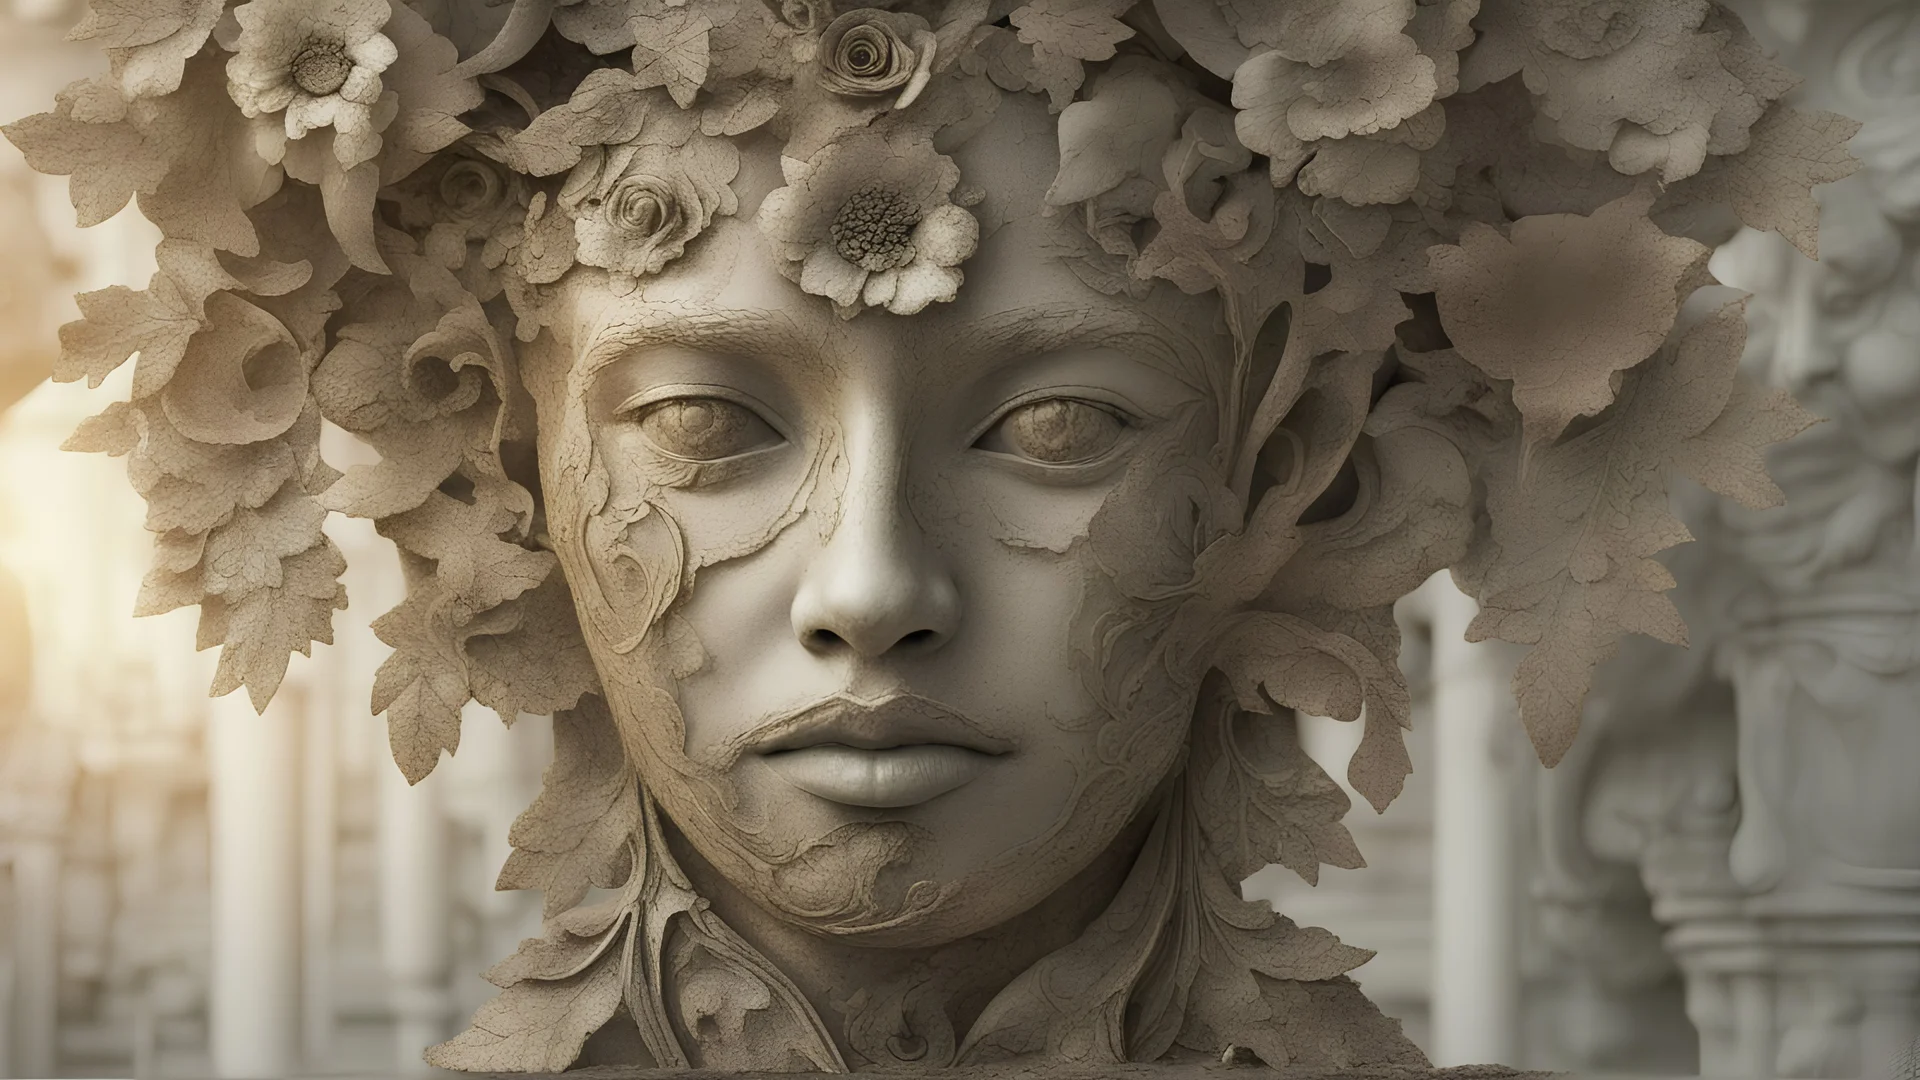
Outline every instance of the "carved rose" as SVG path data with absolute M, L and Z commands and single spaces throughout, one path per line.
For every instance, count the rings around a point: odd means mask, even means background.
M 975 252 L 979 236 L 979 221 L 951 197 L 960 180 L 957 165 L 926 142 L 899 145 L 874 132 L 861 132 L 827 146 L 814 159 L 789 174 L 790 184 L 767 195 L 757 222 L 782 260 L 780 270 L 807 292 L 832 299 L 843 316 L 851 317 L 864 306 L 884 307 L 895 314 L 914 314 L 934 302 L 953 301 L 964 276 L 958 266 Z
M 578 262 L 634 278 L 656 274 L 710 224 L 716 214 L 735 214 L 738 204 L 730 185 L 738 170 L 738 152 L 729 141 L 689 132 L 681 146 L 656 142 L 589 148 L 561 191 L 558 202 L 574 219 Z
M 914 15 L 870 9 L 848 11 L 829 25 L 822 38 L 819 57 L 821 85 L 835 93 L 851 96 L 870 97 L 901 90 L 892 108 L 904 108 L 917 98 L 930 79 L 938 41 L 924 19 Z
M 284 112 L 285 137 L 294 141 L 317 129 L 331 126 L 336 131 L 334 151 L 343 166 L 352 167 L 377 155 L 381 144 L 380 129 L 393 115 L 375 116 L 383 94 L 382 74 L 398 59 L 398 47 L 382 32 L 392 13 L 386 0 L 252 0 L 235 8 L 232 15 L 240 30 L 230 46 L 236 54 L 227 63 L 228 95 L 250 119 Z
M 507 186 L 498 169 L 486 163 L 469 160 L 460 160 L 453 163 L 441 177 L 438 187 L 442 205 L 454 221 L 470 221 L 488 216 L 504 202 Z

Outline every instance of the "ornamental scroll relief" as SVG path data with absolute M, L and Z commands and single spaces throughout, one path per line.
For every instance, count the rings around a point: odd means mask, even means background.
M 222 648 L 214 690 L 270 699 L 293 652 L 328 639 L 344 561 L 320 530 L 328 512 L 372 518 L 403 554 L 410 592 L 375 628 L 394 650 L 373 687 L 400 769 L 416 781 L 457 745 L 462 704 L 555 716 L 556 764 L 518 824 L 499 886 L 543 890 L 547 931 L 488 972 L 502 993 L 428 1060 L 454 1069 L 542 1071 L 595 1061 L 758 1069 L 944 1066 L 1030 1056 L 1103 1063 L 1250 1052 L 1274 1066 L 1419 1063 L 1420 1053 L 1343 975 L 1370 955 L 1240 897 L 1237 883 L 1264 864 L 1359 866 L 1341 789 L 1298 750 L 1293 709 L 1365 724 L 1348 780 L 1382 808 L 1408 773 L 1393 601 L 1445 566 L 1483 607 L 1469 634 L 1531 645 L 1514 687 L 1543 762 L 1566 753 L 1592 669 L 1627 631 L 1684 640 L 1656 553 L 1687 538 L 1664 496 L 1675 471 L 1756 508 L 1779 500 L 1759 452 L 1809 423 L 1788 396 L 1741 380 L 1742 311 L 1705 269 L 1728 214 L 1814 250 L 1813 186 L 1848 174 L 1852 121 L 1779 103 L 1794 81 L 1724 9 L 1704 1 L 904 0 L 867 7 L 817 0 L 516 0 L 510 5 L 350 0 L 96 2 L 76 33 L 107 48 L 111 68 L 6 131 L 41 171 L 68 174 L 83 223 L 137 204 L 166 235 L 150 287 L 86 294 L 56 376 L 97 382 L 136 352 L 132 393 L 75 433 L 74 448 L 126 455 L 158 540 L 141 610 L 200 605 L 202 645 Z M 318 454 L 323 423 L 357 434 L 381 459 L 338 474 Z

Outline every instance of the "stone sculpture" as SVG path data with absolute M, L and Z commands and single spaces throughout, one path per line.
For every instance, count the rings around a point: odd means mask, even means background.
M 270 698 L 291 653 L 327 639 L 343 562 L 320 528 L 329 510 L 372 518 L 403 553 L 410 596 L 375 626 L 395 651 L 373 687 L 401 770 L 417 781 L 458 741 L 461 705 L 555 716 L 556 759 L 498 884 L 544 890 L 548 930 L 488 973 L 503 992 L 428 1060 L 457 1069 L 541 1071 L 589 1060 L 750 1069 L 929 1067 L 1027 1057 L 1099 1062 L 1252 1054 L 1273 1065 L 1417 1063 L 1421 1055 L 1343 976 L 1369 955 L 1239 898 L 1238 882 L 1263 864 L 1358 866 L 1340 789 L 1297 749 L 1291 709 L 1365 723 L 1349 781 L 1383 807 L 1407 774 L 1392 601 L 1444 566 L 1483 606 L 1471 633 L 1532 645 L 1514 684 L 1543 761 L 1566 752 L 1590 671 L 1626 631 L 1683 639 L 1655 553 L 1686 537 L 1664 502 L 1672 471 L 1758 507 L 1777 499 L 1759 452 L 1807 423 L 1788 396 L 1740 381 L 1741 307 L 1712 292 L 1704 261 L 1726 213 L 1813 247 L 1812 186 L 1848 173 L 1851 121 L 1778 103 L 1794 80 L 1707 0 L 1287 0 L 515 0 L 510 5 L 385 0 L 97 0 L 76 33 L 106 46 L 111 69 L 6 131 L 39 170 L 68 174 L 83 223 L 138 205 L 167 235 L 150 288 L 88 294 L 56 376 L 97 382 L 137 351 L 131 397 L 85 425 L 72 445 L 127 456 L 159 545 L 142 610 L 200 604 L 203 645 L 222 649 L 214 690 Z M 381 462 L 337 475 L 317 453 L 323 421 L 371 443 Z
M 1852 147 L 1865 164 L 1859 173 L 1824 190 L 1820 263 L 1772 235 L 1746 231 L 1719 249 L 1713 268 L 1724 281 L 1754 294 L 1745 368 L 1760 381 L 1784 387 L 1826 421 L 1769 452 L 1770 466 L 1789 499 L 1784 509 L 1761 513 L 1699 500 L 1683 515 L 1703 541 L 1675 571 L 1687 584 L 1681 606 L 1699 628 L 1693 656 L 1626 654 L 1604 675 L 1585 767 L 1555 778 L 1554 859 L 1594 884 L 1625 876 L 1642 920 L 1658 919 L 1661 942 L 1682 973 L 1704 1074 L 1823 1077 L 1880 1077 L 1920 1030 L 1920 797 L 1910 776 L 1920 743 L 1911 705 L 1917 688 L 1914 497 L 1920 450 L 1913 410 L 1920 399 L 1920 280 L 1915 273 L 1920 240 L 1920 82 L 1911 58 L 1920 53 L 1920 14 L 1908 3 L 1863 0 L 1777 18 L 1774 30 L 1796 65 L 1822 73 L 1799 97 L 1866 120 Z M 1614 964 L 1628 951 L 1618 930 L 1591 938 Z

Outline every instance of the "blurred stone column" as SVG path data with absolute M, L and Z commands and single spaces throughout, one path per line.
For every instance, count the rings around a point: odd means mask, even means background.
M 448 831 L 438 797 L 440 776 L 436 775 L 411 788 L 396 767 L 382 763 L 381 895 L 382 943 L 395 1031 L 395 1068 L 402 1073 L 426 1072 L 422 1054 L 425 1048 L 448 1037 L 454 1007 L 446 982 L 451 959 L 451 892 Z
M 453 952 L 454 889 L 450 830 L 444 800 L 446 758 L 436 773 L 412 787 L 388 757 L 386 738 L 378 738 L 373 768 L 378 777 L 378 896 L 380 956 L 393 1035 L 392 1069 L 401 1075 L 429 1072 L 422 1056 L 425 1047 L 451 1037 L 455 1008 L 448 984 Z M 376 619 L 405 599 L 405 583 L 395 551 L 367 520 L 334 518 L 327 529 L 349 562 L 346 581 L 357 621 Z M 329 714 L 345 726 L 348 712 L 363 717 L 368 706 L 365 678 L 388 656 L 388 649 L 370 633 L 358 628 L 342 632 L 328 659 L 343 676 L 352 672 L 353 693 L 343 692 L 348 679 L 337 679 L 330 697 Z M 342 469 L 378 460 L 371 448 L 331 426 L 323 435 L 322 451 L 329 462 Z
M 292 685 L 283 686 L 265 715 L 255 715 L 243 689 L 213 702 L 207 730 L 210 788 L 212 938 L 209 1041 L 214 1071 L 219 1077 L 258 1080 L 291 1076 L 301 1064 L 300 949 L 302 943 L 299 744 L 302 701 Z
M 11 1014 L 2 1025 L 9 1033 L 7 1056 L 0 1056 L 0 1075 L 35 1077 L 55 1075 L 58 1065 L 57 1016 L 59 969 L 61 855 L 77 768 L 71 745 L 59 730 L 30 725 L 14 732 L 6 745 L 0 745 L 0 860 L 10 871 L 12 922 L 0 930 L 10 934 L 11 994 Z
M 1432 1057 L 1437 1066 L 1516 1062 L 1519 1054 L 1520 977 L 1517 861 L 1513 788 L 1519 738 L 1511 687 L 1513 652 L 1494 643 L 1468 643 L 1464 633 L 1478 606 L 1439 574 L 1419 590 L 1419 610 L 1431 625 L 1434 792 Z

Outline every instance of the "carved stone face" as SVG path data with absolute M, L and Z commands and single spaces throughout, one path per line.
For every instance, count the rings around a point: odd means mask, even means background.
M 1907 418 L 1920 394 L 1920 368 L 1912 363 L 1908 343 L 1920 327 L 1920 291 L 1914 288 L 1915 256 L 1861 182 L 1849 182 L 1823 199 L 1819 263 L 1801 256 L 1776 235 L 1748 231 L 1737 236 L 1715 256 L 1714 271 L 1725 283 L 1756 294 L 1749 306 L 1749 364 L 1772 381 L 1790 388 L 1803 404 L 1847 429 L 1842 436 L 1886 443 L 1882 456 L 1895 459 L 1912 453 Z
M 985 231 L 959 299 L 905 318 L 874 308 L 849 321 L 781 276 L 748 212 L 779 179 L 771 152 L 749 151 L 742 167 L 742 215 L 719 220 L 682 261 L 623 296 L 601 274 L 576 272 L 559 287 L 552 333 L 525 352 L 526 379 L 539 408 L 545 512 L 622 736 L 651 794 L 702 857 L 761 905 L 803 926 L 876 944 L 938 944 L 1000 923 L 1052 893 L 1113 842 L 1182 756 L 1200 674 L 1152 651 L 1167 600 L 1190 576 L 1202 508 L 1222 482 L 1209 462 L 1229 344 L 1211 303 L 1157 293 L 1144 302 L 1091 290 L 1059 259 L 1056 223 L 1035 211 L 1055 168 L 1048 117 L 1021 106 L 954 153 L 965 174 L 986 180 Z

